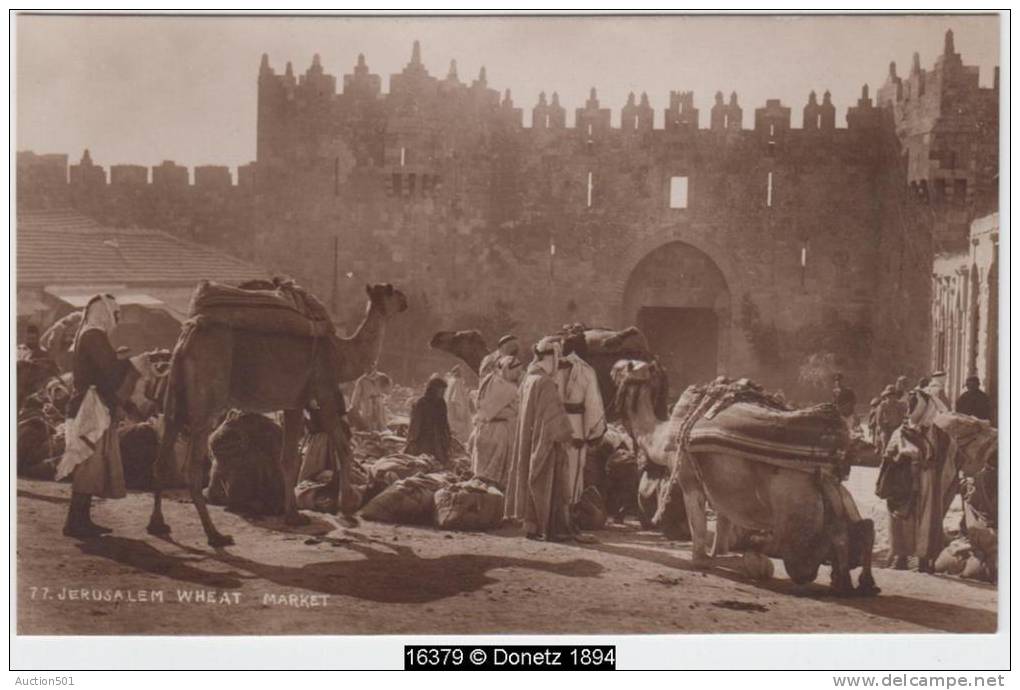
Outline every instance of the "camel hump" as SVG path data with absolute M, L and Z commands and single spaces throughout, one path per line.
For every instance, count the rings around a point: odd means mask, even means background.
M 323 337 L 334 333 L 334 326 L 328 311 L 319 299 L 292 282 L 250 281 L 239 287 L 208 281 L 201 281 L 194 292 L 189 310 L 189 318 L 222 325 L 239 330 L 266 333 L 276 333 L 307 337 Z

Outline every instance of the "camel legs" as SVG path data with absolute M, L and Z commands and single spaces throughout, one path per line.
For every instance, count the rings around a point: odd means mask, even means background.
M 690 466 L 691 459 L 687 457 L 680 458 L 679 477 L 686 511 L 691 531 L 692 543 L 692 561 L 695 567 L 704 568 L 711 567 L 712 559 L 707 553 L 707 529 L 706 496 L 694 468 Z
M 709 556 L 714 557 L 721 556 L 729 552 L 730 548 L 731 523 L 725 516 L 717 512 L 716 515 L 716 527 L 712 547 Z
M 837 484 L 824 477 L 819 483 L 825 506 L 825 532 L 831 546 L 830 556 L 831 562 L 831 586 L 834 592 L 841 595 L 852 593 L 853 587 L 850 575 L 849 544 L 849 521 Z
M 857 593 L 866 596 L 872 596 L 879 593 L 880 589 L 876 584 L 872 574 L 872 556 L 875 534 L 873 520 L 865 519 L 857 522 L 850 526 L 851 534 L 850 542 L 851 548 L 860 549 L 861 573 L 858 579 Z
M 235 544 L 233 538 L 218 532 L 211 519 L 203 493 L 204 481 L 202 461 L 208 445 L 208 440 L 211 430 L 207 426 L 193 430 L 187 446 L 187 470 L 189 490 L 193 502 L 199 515 L 200 520 L 210 546 L 219 547 Z
M 163 486 L 163 481 L 168 471 L 169 463 L 174 462 L 174 447 L 179 430 L 166 420 L 164 431 L 161 438 L 156 461 L 153 467 L 152 475 L 154 501 L 153 508 L 147 528 L 147 533 L 158 536 L 165 536 L 171 532 L 169 525 L 165 522 L 161 507 L 161 494 Z
M 322 413 L 323 420 L 339 459 L 340 471 L 340 496 L 339 505 L 341 514 L 349 519 L 359 508 L 359 500 L 352 490 L 350 476 L 350 468 L 351 458 L 349 442 L 341 428 L 342 421 L 336 399 L 331 395 L 323 395 L 319 400 L 320 409 Z
M 279 464 L 284 481 L 284 493 L 285 523 L 289 525 L 305 525 L 310 522 L 309 518 L 297 510 L 294 492 L 300 467 L 300 459 L 298 450 L 302 421 L 302 410 L 284 410 L 283 417 L 283 440 Z

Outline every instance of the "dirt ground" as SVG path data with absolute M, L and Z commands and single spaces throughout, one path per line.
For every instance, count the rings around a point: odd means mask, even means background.
M 836 632 L 995 632 L 997 593 L 994 586 L 951 577 L 878 569 L 874 575 L 883 592 L 877 598 L 836 598 L 827 593 L 828 573 L 824 566 L 815 584 L 799 588 L 787 580 L 778 560 L 774 579 L 757 585 L 745 579 L 734 562 L 703 573 L 691 568 L 689 546 L 627 524 L 596 533 L 595 544 L 547 544 L 525 540 L 511 530 L 485 534 L 467 534 L 365 522 L 347 529 L 330 516 L 312 513 L 313 524 L 295 531 L 275 519 L 252 521 L 212 508 L 219 530 L 234 536 L 237 545 L 216 551 L 207 546 L 193 507 L 183 499 L 166 501 L 165 514 L 174 531 L 169 539 L 152 538 L 144 531 L 152 499 L 142 493 L 96 505 L 95 519 L 116 529 L 113 535 L 84 543 L 59 535 L 70 489 L 65 485 L 19 479 L 17 495 L 17 617 L 19 634 L 342 634 Z M 861 506 L 862 514 L 881 513 L 870 504 Z M 868 476 L 856 480 L 867 487 Z

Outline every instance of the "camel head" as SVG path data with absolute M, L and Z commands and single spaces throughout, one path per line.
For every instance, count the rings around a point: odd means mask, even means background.
M 480 332 L 476 330 L 467 330 L 465 331 L 439 331 L 434 334 L 429 343 L 430 347 L 453 355 L 461 359 L 477 373 L 482 360 L 489 352 L 486 342 Z
M 654 432 L 658 423 L 655 411 L 654 401 L 655 389 L 654 364 L 637 360 L 621 360 L 614 365 L 611 372 L 611 377 L 617 389 L 614 405 L 629 432 L 636 437 L 646 436 Z
M 386 284 L 380 284 L 366 285 L 366 292 L 369 297 L 370 309 L 375 309 L 380 311 L 383 316 L 390 316 L 405 311 L 408 307 L 408 302 L 406 296 L 399 290 L 395 288 L 387 282 Z

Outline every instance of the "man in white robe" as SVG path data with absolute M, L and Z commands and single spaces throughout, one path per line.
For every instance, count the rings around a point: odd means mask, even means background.
M 597 376 L 593 368 L 576 353 L 572 351 L 560 360 L 558 383 L 573 433 L 572 443 L 567 448 L 568 463 L 567 468 L 567 480 L 573 508 L 580 502 L 584 487 L 584 469 L 589 447 L 597 443 L 607 431 L 604 406 L 598 386 Z

